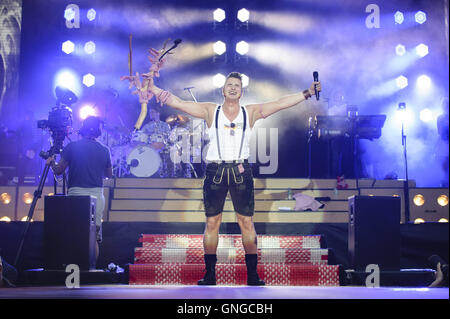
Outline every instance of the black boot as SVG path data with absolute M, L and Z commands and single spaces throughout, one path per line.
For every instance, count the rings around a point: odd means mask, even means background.
M 265 282 L 259 278 L 257 271 L 257 258 L 258 258 L 257 254 L 247 254 L 246 253 L 245 258 L 247 269 L 247 285 L 256 286 L 261 286 L 265 285 Z
M 215 267 L 217 262 L 217 255 L 215 254 L 205 254 L 204 256 L 206 272 L 203 279 L 198 280 L 198 285 L 216 285 Z

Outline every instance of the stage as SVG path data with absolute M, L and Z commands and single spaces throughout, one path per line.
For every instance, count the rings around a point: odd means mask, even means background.
M 267 287 L 231 286 L 203 287 L 199 286 L 182 286 L 140 285 L 136 286 L 122 285 L 87 285 L 71 289 L 59 286 L 45 287 L 29 287 L 0 290 L 0 298 L 15 299 L 131 299 L 171 299 L 195 301 L 200 304 L 200 300 L 229 300 L 238 299 L 265 300 L 268 304 L 270 299 L 449 299 L 449 288 L 425 288 L 385 287 L 376 288 L 356 287 L 293 287 L 281 286 Z

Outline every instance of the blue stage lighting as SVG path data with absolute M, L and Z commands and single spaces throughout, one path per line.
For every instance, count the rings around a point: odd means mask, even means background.
M 398 11 L 394 14 L 395 23 L 398 24 L 402 24 L 404 20 L 404 16 L 402 12 Z
M 426 56 L 429 52 L 428 46 L 422 43 L 417 46 L 416 45 L 415 51 L 416 49 L 416 54 L 421 57 L 422 57 Z
M 402 56 L 406 53 L 406 49 L 404 45 L 400 44 L 398 44 L 395 49 L 398 56 Z
M 83 120 L 87 118 L 89 116 L 97 116 L 97 113 L 95 108 L 90 105 L 85 105 L 81 107 L 79 111 L 79 117 Z
M 432 82 L 430 78 L 426 75 L 422 75 L 418 77 L 416 81 L 416 86 L 419 92 L 419 93 L 424 94 L 428 93 L 430 90 L 432 86 Z
M 429 122 L 433 120 L 433 114 L 431 110 L 427 108 L 424 108 L 420 113 L 419 118 L 424 122 Z
M 426 13 L 422 11 L 418 11 L 415 15 L 415 20 L 417 23 L 422 24 L 427 21 Z
M 83 76 L 83 81 L 82 81 L 84 85 L 87 85 L 85 86 L 89 87 L 95 84 L 95 76 L 94 76 L 90 73 L 87 74 Z
M 68 40 L 64 42 L 63 42 L 62 46 L 62 50 L 64 53 L 69 54 L 73 52 L 75 47 L 74 43 L 69 40 Z
M 222 22 L 226 17 L 225 11 L 223 9 L 219 8 L 213 12 L 213 16 L 214 20 L 218 22 Z
M 247 54 L 249 50 L 249 46 L 247 42 L 243 41 L 241 41 L 236 44 L 236 53 L 237 51 L 240 55 L 244 55 Z
M 218 41 L 214 43 L 213 48 L 215 54 L 220 55 L 221 55 L 226 52 L 226 45 L 225 43 L 221 41 Z
M 96 11 L 92 8 L 90 9 L 89 9 L 87 13 L 87 17 L 89 21 L 93 21 L 96 17 Z
M 80 96 L 81 90 L 80 84 L 79 77 L 75 71 L 68 69 L 62 69 L 55 75 L 54 82 L 54 87 L 59 86 L 68 89 L 74 93 L 78 96 Z
M 88 54 L 93 54 L 96 50 L 96 46 L 94 42 L 92 41 L 88 41 L 90 42 L 85 43 L 84 47 L 84 51 Z
M 408 79 L 404 76 L 403 75 L 396 78 L 396 84 L 398 88 L 402 89 L 408 86 Z
M 244 8 L 243 8 L 239 10 L 237 16 L 238 20 L 244 23 L 245 21 L 246 23 L 249 19 L 249 16 L 250 14 L 248 10 Z

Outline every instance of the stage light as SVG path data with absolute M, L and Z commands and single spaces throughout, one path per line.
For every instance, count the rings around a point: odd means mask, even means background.
M 426 75 L 422 75 L 418 77 L 416 82 L 416 86 L 420 93 L 427 93 L 430 89 L 432 85 L 431 79 Z
M 0 222 L 11 222 L 11 219 L 9 217 L 5 216 L 4 216 L 0 218 Z
M 95 76 L 93 76 L 93 75 L 89 73 L 83 76 L 83 81 L 82 79 L 83 84 L 87 86 L 88 87 L 89 87 L 95 84 Z
M 227 78 L 223 75 L 219 73 L 213 77 L 213 85 L 218 88 L 220 88 L 224 86 L 226 79 Z
M 218 22 L 222 22 L 226 17 L 225 11 L 222 9 L 219 8 L 215 10 L 213 14 L 214 20 Z
M 51 192 L 46 195 L 48 196 L 54 196 L 54 193 Z
M 414 220 L 414 224 L 418 224 L 426 222 L 425 221 L 425 220 L 421 218 L 417 218 Z
M 247 9 L 243 8 L 239 10 L 237 16 L 238 20 L 244 23 L 245 21 L 246 23 L 249 19 L 249 11 Z
M 88 54 L 93 54 L 96 50 L 96 46 L 94 42 L 92 41 L 88 41 L 90 42 L 86 42 L 84 46 L 84 51 Z
M 419 118 L 424 122 L 429 122 L 433 120 L 433 114 L 431 110 L 427 108 L 424 108 L 420 113 Z
M 438 222 L 443 223 L 448 223 L 448 219 L 444 218 L 441 218 L 441 220 L 440 218 Z
M 76 73 L 71 70 L 67 69 L 62 69 L 64 70 L 59 71 L 55 77 L 55 88 L 56 86 L 60 86 L 62 87 L 70 90 L 76 94 L 79 95 L 79 79 Z
M 416 54 L 420 57 L 424 57 L 424 56 L 428 55 L 429 51 L 428 46 L 422 43 L 415 47 Z
M 402 89 L 408 86 L 408 79 L 404 76 L 403 75 L 396 78 L 396 84 L 398 88 Z
M 74 43 L 69 40 L 66 40 L 62 45 L 62 51 L 67 54 L 69 54 L 73 52 L 75 48 L 75 47 Z
M 449 199 L 447 195 L 440 195 L 437 199 L 438 204 L 443 207 L 448 205 L 449 201 Z
M 402 56 L 406 53 L 406 49 L 404 45 L 400 44 L 398 44 L 395 49 L 396 53 L 398 56 Z
M 236 53 L 237 51 L 240 55 L 244 55 L 247 54 L 249 50 L 249 46 L 247 42 L 243 41 L 241 41 L 236 44 Z
M 418 11 L 415 15 L 415 20 L 417 23 L 422 24 L 427 21 L 426 13 L 422 11 Z
M 79 117 L 83 120 L 90 116 L 97 116 L 95 108 L 89 105 L 84 105 L 86 106 L 81 107 L 79 113 Z
M 69 7 L 65 9 L 64 13 L 64 17 L 67 21 L 71 21 L 71 20 L 75 19 L 76 13 L 73 7 Z
M 249 82 L 249 77 L 247 75 L 243 74 L 241 74 L 242 76 L 242 87 L 244 88 L 248 86 Z
M 408 109 L 397 109 L 395 116 L 398 123 L 401 124 L 401 123 L 406 124 L 410 124 L 413 120 L 414 117 L 412 111 Z
M 221 55 L 226 52 L 226 45 L 225 43 L 221 41 L 218 41 L 214 43 L 213 48 L 215 54 Z
M 6 205 L 10 203 L 11 201 L 11 195 L 8 193 L 3 193 L 0 195 L 0 199 L 1 203 L 5 204 Z
M 24 216 L 21 220 L 22 222 L 26 222 L 28 217 L 29 216 Z M 33 222 L 33 219 L 31 219 L 30 222 Z
M 404 16 L 402 12 L 398 11 L 394 14 L 395 23 L 398 24 L 402 24 L 404 20 Z
M 423 195 L 419 194 L 418 194 L 414 196 L 413 201 L 416 206 L 420 206 L 424 205 L 425 201 L 425 199 Z
M 90 9 L 89 9 L 87 13 L 87 17 L 89 21 L 93 21 L 96 17 L 96 11 L 92 8 Z
M 22 197 L 24 203 L 27 204 L 31 204 L 33 200 L 33 196 L 30 193 L 26 192 L 28 193 L 24 193 Z

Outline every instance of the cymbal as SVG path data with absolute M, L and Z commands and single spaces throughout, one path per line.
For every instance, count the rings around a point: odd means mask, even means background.
M 171 115 L 167 117 L 165 121 L 166 123 L 171 124 L 175 123 L 178 119 L 176 115 Z
M 181 115 L 178 114 L 178 115 L 173 114 L 173 115 L 168 116 L 165 121 L 167 123 L 171 125 L 174 124 L 185 124 L 189 122 L 190 120 L 188 117 Z

